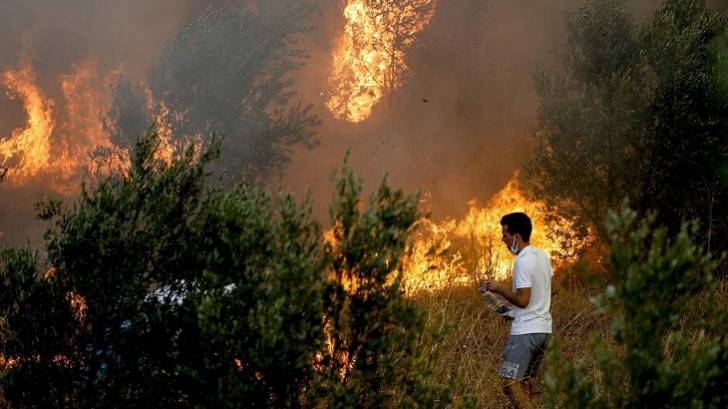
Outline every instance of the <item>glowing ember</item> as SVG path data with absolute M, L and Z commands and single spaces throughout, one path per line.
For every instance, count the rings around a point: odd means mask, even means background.
M 404 51 L 413 44 L 415 35 L 421 31 L 429 22 L 434 12 L 434 0 L 350 0 L 343 13 L 348 21 L 333 57 L 333 70 L 329 80 L 332 93 L 326 105 L 335 117 L 353 122 L 359 122 L 370 116 L 373 107 L 386 93 L 390 94 L 401 85 L 403 74 L 407 68 L 404 61 Z

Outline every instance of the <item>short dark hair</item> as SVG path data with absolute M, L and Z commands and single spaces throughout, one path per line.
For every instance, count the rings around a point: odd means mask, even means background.
M 513 213 L 507 214 L 502 217 L 500 223 L 503 226 L 507 226 L 508 232 L 513 235 L 520 234 L 523 241 L 525 242 L 529 242 L 532 231 L 532 223 L 530 218 L 525 213 L 519 212 L 515 212 Z

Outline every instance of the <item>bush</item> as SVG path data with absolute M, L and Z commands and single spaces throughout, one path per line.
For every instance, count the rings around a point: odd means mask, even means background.
M 627 407 L 724 407 L 728 401 L 728 351 L 725 332 L 728 307 L 714 301 L 716 282 L 714 273 L 719 261 L 693 242 L 692 237 L 698 234 L 697 224 L 683 224 L 678 234 L 671 238 L 667 228 L 654 228 L 654 215 L 638 223 L 636 212 L 626 208 L 619 213 L 610 212 L 607 228 L 611 242 L 610 261 L 615 273 L 614 282 L 595 300 L 597 311 L 613 316 L 612 340 L 595 337 L 592 344 L 593 364 L 597 369 L 598 377 L 589 379 L 583 369 L 589 362 L 582 360 L 565 364 L 557 347 L 552 349 L 549 358 L 551 362 L 559 362 L 547 376 L 548 402 L 550 407 L 610 408 Z
M 140 139 L 129 174 L 109 176 L 84 192 L 69 211 L 55 200 L 40 205 L 41 217 L 54 221 L 46 236 L 51 273 L 41 274 L 36 252 L 7 249 L 2 255 L 3 336 L 0 345 L 7 362 L 0 384 L 13 407 L 308 407 L 435 406 L 449 403 L 448 388 L 435 385 L 431 368 L 426 368 L 414 344 L 426 329 L 424 312 L 401 294 L 397 272 L 406 240 L 419 217 L 417 196 L 390 189 L 384 181 L 367 206 L 362 206 L 360 182 L 346 166 L 337 180 L 337 191 L 331 209 L 334 240 L 325 242 L 319 226 L 312 219 L 309 200 L 299 204 L 289 195 L 273 196 L 249 185 L 237 185 L 227 190 L 208 184 L 206 167 L 219 154 L 219 138 L 201 152 L 192 145 L 170 163 L 157 159 L 158 137 L 152 132 Z

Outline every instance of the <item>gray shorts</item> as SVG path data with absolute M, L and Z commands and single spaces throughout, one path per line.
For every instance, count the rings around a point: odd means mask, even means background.
M 504 352 L 503 361 L 500 371 L 500 376 L 504 378 L 515 379 L 519 380 L 526 379 L 534 375 L 543 357 L 546 347 L 547 342 L 552 334 L 546 333 L 534 333 L 532 334 L 510 335 Z

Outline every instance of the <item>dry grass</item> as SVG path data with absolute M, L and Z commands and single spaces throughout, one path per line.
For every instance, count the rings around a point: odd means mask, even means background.
M 436 352 L 435 365 L 439 382 L 454 386 L 456 401 L 467 394 L 475 399 L 477 407 L 487 409 L 505 408 L 507 401 L 501 387 L 501 381 L 498 375 L 502 354 L 510 329 L 510 324 L 484 306 L 477 288 L 473 286 L 453 286 L 437 293 L 419 293 L 415 298 L 428 312 L 429 324 L 445 331 L 445 336 L 437 343 L 431 339 L 423 339 L 421 347 Z M 611 341 L 611 322 L 608 316 L 595 313 L 590 298 L 596 292 L 577 280 L 562 280 L 562 290 L 553 298 L 552 311 L 554 326 L 554 337 L 558 342 L 562 362 L 582 361 L 585 366 L 587 376 L 593 380 L 600 376 L 591 357 L 592 353 L 591 344 L 594 337 Z M 550 365 L 560 364 L 545 360 L 535 379 L 536 389 L 533 397 L 534 407 L 545 407 L 544 389 L 542 383 L 544 375 Z M 728 303 L 728 278 L 722 277 L 714 304 Z M 621 355 L 618 347 L 612 344 L 612 352 Z M 681 324 L 675 331 L 683 331 Z M 696 317 L 685 317 L 686 322 Z M 599 390 L 599 394 L 611 392 Z
M 423 340 L 422 346 L 436 352 L 435 365 L 439 382 L 455 386 L 457 400 L 467 393 L 475 399 L 477 407 L 487 409 L 503 408 L 507 399 L 503 392 L 498 374 L 506 341 L 510 330 L 510 324 L 484 306 L 476 287 L 454 286 L 437 293 L 420 293 L 415 299 L 428 310 L 429 324 L 446 331 L 445 335 L 438 344 L 431 340 Z M 568 359 L 589 354 L 589 342 L 594 332 L 608 335 L 609 325 L 607 317 L 595 314 L 587 291 L 582 284 L 563 287 L 553 300 L 552 311 L 554 319 L 554 334 L 563 350 L 563 358 Z M 536 407 L 544 407 L 544 399 L 541 381 L 549 363 L 545 360 L 535 379 L 537 385 L 533 398 Z

